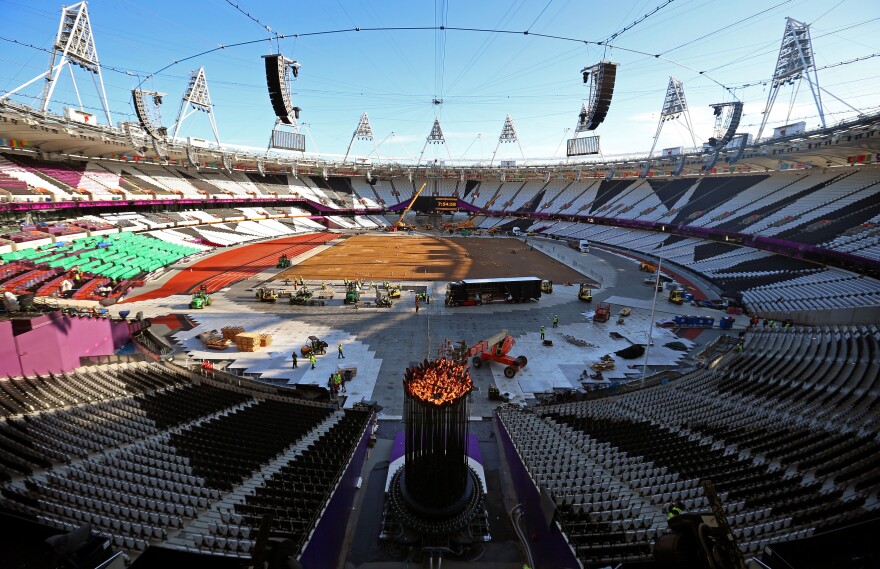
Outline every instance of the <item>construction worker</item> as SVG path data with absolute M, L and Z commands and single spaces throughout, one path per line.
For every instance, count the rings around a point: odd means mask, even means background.
M 415 302 L 415 307 L 416 313 L 418 313 L 420 305 L 420 303 L 418 297 L 416 297 Z
M 343 351 L 343 346 L 341 342 L 340 342 L 338 346 L 338 359 L 344 359 L 345 357 Z
M 298 368 L 298 364 L 297 353 L 295 350 L 292 354 L 292 369 L 296 369 Z
M 558 326 L 558 320 L 559 322 L 558 316 L 554 314 L 553 316 L 552 325 L 553 328 L 557 328 Z
M 545 338 L 545 333 L 546 329 L 545 326 L 542 325 L 540 329 L 540 332 L 541 340 L 544 340 Z
M 316 358 L 314 354 L 315 353 L 310 353 L 309 358 L 310 363 L 311 365 L 311 369 L 315 369 L 316 365 Z
M 683 505 L 679 502 L 669 505 L 668 510 L 668 514 L 667 519 L 668 521 L 683 513 Z

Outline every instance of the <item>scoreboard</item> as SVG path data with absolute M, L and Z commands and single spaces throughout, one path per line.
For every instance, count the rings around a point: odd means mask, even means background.
M 458 199 L 454 197 L 435 197 L 435 205 L 434 209 L 438 211 L 458 211 Z
M 427 213 L 428 212 L 454 212 L 459 211 L 458 202 L 458 198 L 452 197 L 428 196 L 419 196 L 413 205 L 413 210 L 419 212 Z

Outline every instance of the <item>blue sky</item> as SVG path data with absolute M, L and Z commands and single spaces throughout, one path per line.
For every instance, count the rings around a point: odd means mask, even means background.
M 683 80 L 698 143 L 711 135 L 713 120 L 708 104 L 732 100 L 731 95 L 708 77 L 731 88 L 768 79 L 775 64 L 786 16 L 810 23 L 819 67 L 880 53 L 880 14 L 876 0 L 743 0 L 735 3 L 712 0 L 676 0 L 612 41 L 618 47 L 663 56 L 664 60 L 619 49 L 538 37 L 539 33 L 600 42 L 665 1 L 536 0 L 463 2 L 325 0 L 318 2 L 231 0 L 286 38 L 280 41 L 281 52 L 303 64 L 295 84 L 294 104 L 300 105 L 309 151 L 343 155 L 362 112 L 369 114 L 381 157 L 414 158 L 420 154 L 434 118 L 439 116 L 447 145 L 428 145 L 424 158 L 486 160 L 491 157 L 507 113 L 514 121 L 525 156 L 560 161 L 586 93 L 579 70 L 606 57 L 620 64 L 614 99 L 606 121 L 597 129 L 604 155 L 644 152 L 650 148 L 669 75 Z M 114 122 L 134 118 L 129 91 L 144 77 L 174 62 L 221 45 L 268 38 L 252 45 L 224 49 L 174 65 L 144 82 L 144 87 L 168 93 L 162 111 L 165 126 L 173 124 L 190 70 L 205 67 L 222 142 L 265 148 L 274 121 L 260 55 L 276 52 L 268 32 L 224 0 L 92 0 L 88 6 L 101 63 L 127 72 L 103 71 Z M 0 94 L 16 87 L 48 68 L 49 54 L 4 40 L 15 40 L 50 49 L 58 26 L 60 3 L 41 0 L 0 0 Z M 880 112 L 880 56 L 819 71 L 819 84 L 854 107 L 867 112 Z M 791 89 L 781 91 L 769 122 L 771 126 L 804 119 L 811 128 L 820 122 L 805 83 L 790 106 Z M 734 91 L 746 106 L 741 131 L 757 132 L 768 88 L 756 85 Z M 446 30 L 366 31 L 292 38 L 296 34 L 360 27 L 432 27 L 442 23 L 447 26 L 533 32 L 529 35 Z M 657 148 L 690 145 L 690 136 L 680 121 L 666 123 Z M 827 123 L 853 117 L 855 112 L 823 92 Z M 198 112 L 183 125 L 181 135 L 212 138 L 206 117 Z M 76 100 L 68 75 L 59 84 L 50 109 L 57 112 Z M 78 83 L 86 107 L 100 108 L 90 78 L 78 70 Z M 521 159 L 518 144 L 503 144 L 495 159 Z M 32 104 L 40 88 L 36 86 L 13 98 Z M 373 153 L 369 142 L 354 142 L 353 155 Z M 441 106 L 431 104 L 434 97 L 444 99 Z

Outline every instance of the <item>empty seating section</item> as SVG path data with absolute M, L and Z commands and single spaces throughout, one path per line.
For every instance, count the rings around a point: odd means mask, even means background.
M 163 389 L 175 384 L 175 378 L 157 367 L 131 366 L 121 365 L 116 367 L 104 368 L 81 368 L 77 371 L 58 375 L 39 376 L 24 378 L 8 378 L 0 381 L 0 415 L 9 417 L 34 412 L 134 395 L 149 390 Z
M 276 401 L 262 401 L 232 413 L 207 420 L 189 430 L 172 434 L 168 442 L 177 449 L 178 454 L 188 457 L 194 472 L 204 478 L 209 486 L 228 491 L 239 484 L 263 463 L 276 455 L 301 437 L 329 414 L 325 408 L 304 406 Z
M 880 487 L 878 400 L 880 385 L 880 331 L 873 327 L 767 328 L 746 334 L 745 350 L 730 352 L 713 370 L 700 370 L 666 385 L 631 394 L 598 400 L 538 407 L 532 412 L 505 409 L 498 414 L 536 484 L 552 493 L 566 534 L 584 562 L 611 563 L 647 557 L 647 543 L 666 530 L 664 506 L 681 500 L 689 511 L 709 509 L 699 480 L 710 479 L 715 484 L 742 552 L 755 553 L 772 543 L 846 525 L 877 509 L 876 494 Z
M 57 272 L 70 270 L 75 267 L 85 274 L 117 280 L 126 279 L 154 271 L 189 255 L 197 253 L 199 249 L 185 245 L 171 243 L 146 235 L 124 232 L 73 240 L 66 243 L 56 243 L 33 249 L 25 249 L 0 255 L 7 262 L 25 259 L 47 269 L 46 278 L 50 278 L 51 269 Z
M 152 177 L 147 173 L 134 166 L 114 164 L 106 164 L 106 168 L 120 176 L 120 187 L 127 189 L 130 193 L 143 193 L 166 199 L 180 195 L 173 191 L 159 180 Z
M 36 199 L 35 196 L 41 196 L 44 200 L 47 195 L 56 201 L 70 200 L 71 194 L 49 178 L 21 164 L 15 162 L 13 158 L 0 154 L 0 175 L 3 181 L 0 185 L 1 188 L 22 196 L 23 200 L 42 201 Z
M 500 209 L 507 211 L 518 211 L 528 204 L 531 205 L 531 202 L 545 186 L 545 182 L 539 181 L 531 181 L 523 183 L 512 183 L 513 188 L 509 192 L 505 187 L 505 197 L 510 196 L 501 205 Z M 491 207 L 495 208 L 501 201 L 500 199 Z
M 468 195 L 468 201 L 482 207 L 497 193 L 492 212 L 536 211 L 540 213 L 583 215 L 597 215 L 602 217 L 673 223 L 774 236 L 824 246 L 873 258 L 880 256 L 880 238 L 875 227 L 880 217 L 880 182 L 880 172 L 875 168 L 833 170 L 814 173 L 790 172 L 698 178 L 600 181 L 594 179 L 575 182 L 552 181 L 539 188 L 540 182 L 509 182 L 498 184 L 486 181 Z M 540 200 L 530 209 L 530 199 L 538 196 Z
M 596 197 L 600 186 L 600 182 L 596 180 L 580 181 L 582 182 L 574 182 L 565 189 L 555 200 L 553 208 L 557 213 L 564 214 L 587 214 L 590 206 Z
M 179 534 L 192 536 L 189 543 L 219 553 L 248 555 L 263 511 L 274 512 L 273 532 L 288 532 L 301 544 L 320 516 L 371 415 L 366 411 L 333 411 L 327 407 L 284 398 L 256 398 L 246 391 L 195 381 L 188 375 L 153 363 L 133 363 L 86 367 L 60 376 L 13 378 L 0 381 L 0 478 L 3 506 L 64 530 L 86 522 L 117 547 L 137 552 Z M 260 488 L 239 487 L 281 456 L 281 468 L 268 470 Z M 241 490 L 234 511 L 216 506 L 232 490 Z M 195 521 L 201 517 L 223 519 L 225 524 L 212 523 L 209 531 Z M 179 537 L 171 546 L 183 547 Z
M 590 208 L 583 211 L 598 215 L 606 215 L 610 216 L 611 201 L 626 195 L 635 186 L 645 183 L 644 180 L 613 180 L 600 182 L 595 197 L 587 204 Z
M 195 242 L 193 237 L 184 233 L 170 229 L 162 229 L 164 230 L 151 231 L 146 234 L 166 242 L 178 245 L 190 247 L 202 251 L 208 251 L 213 248 L 210 246 Z
M 310 191 L 313 197 L 306 195 L 302 196 L 319 202 L 325 206 L 333 208 L 351 207 L 350 194 L 347 196 L 331 186 L 345 185 L 350 192 L 350 184 L 347 178 L 342 179 L 330 178 L 326 180 L 320 176 L 300 176 L 299 181 L 305 186 L 306 191 Z
M 604 216 L 612 216 L 627 219 L 631 219 L 639 217 L 645 210 L 650 209 L 654 210 L 660 205 L 660 201 L 650 184 L 644 180 L 641 180 L 632 184 L 618 196 L 614 198 L 606 204 L 607 208 L 600 214 Z
M 377 194 L 373 189 L 373 186 L 364 179 L 360 178 L 351 178 L 351 183 L 354 193 L 354 208 L 361 208 L 368 207 L 373 208 L 380 207 L 379 201 L 380 199 Z
M 107 170 L 97 163 L 90 162 L 84 165 L 82 178 L 80 179 L 79 188 L 86 191 L 92 196 L 92 200 L 108 200 L 119 199 L 126 196 L 126 192 L 123 191 L 120 186 L 120 176 Z
M 559 180 L 551 180 L 544 188 L 542 196 L 534 211 L 543 212 L 552 207 L 555 202 L 557 197 L 561 194 L 564 189 L 570 185 L 571 182 Z
M 767 179 L 769 175 L 742 175 L 738 176 L 702 178 L 693 188 L 693 192 L 689 195 L 686 203 L 680 203 L 676 205 L 677 212 L 672 220 L 677 223 L 689 223 L 702 216 L 705 212 L 714 210 L 720 205 L 725 204 L 750 187 Z
M 189 256 L 209 250 L 214 246 L 224 246 L 323 230 L 323 226 L 307 218 L 307 213 L 297 208 L 273 209 L 244 207 L 176 212 L 124 212 L 85 217 L 77 222 L 80 226 L 67 226 L 72 235 L 85 234 L 86 230 L 97 232 L 125 225 L 127 230 L 84 238 L 74 236 L 70 241 L 57 242 L 30 249 L 22 249 L 0 255 L 5 262 L 25 262 L 16 273 L 0 276 L 0 286 L 18 293 L 34 292 L 41 296 L 49 296 L 58 293 L 66 271 L 76 267 L 87 277 L 85 281 L 75 283 L 74 298 L 98 299 L 94 290 L 116 280 L 140 278 Z M 340 219 L 340 224 L 354 229 L 374 228 L 385 221 L 377 222 L 366 216 Z M 60 239 L 65 228 L 59 227 L 47 228 Z
M 346 410 L 341 418 L 314 442 L 310 443 L 304 451 L 263 481 L 253 494 L 248 495 L 243 503 L 235 506 L 236 524 L 219 528 L 215 534 L 213 548 L 217 547 L 217 537 L 245 538 L 256 533 L 263 515 L 273 515 L 270 535 L 292 539 L 301 548 L 326 504 L 365 429 L 370 416 L 370 412 L 358 410 Z
M 166 192 L 189 198 L 204 198 L 206 194 L 201 191 L 175 172 L 174 170 L 155 165 L 140 164 L 137 166 L 132 166 L 131 169 L 136 172 L 148 182 L 152 185 L 160 188 Z
M 82 171 L 62 163 L 45 161 L 28 155 L 8 154 L 3 156 L 9 161 L 49 182 L 63 191 L 69 199 L 79 193 L 80 182 L 83 176 Z
M 592 242 L 626 248 L 642 255 L 663 256 L 665 262 L 669 261 L 700 273 L 722 290 L 737 290 L 743 292 L 744 303 L 751 309 L 759 313 L 778 311 L 787 312 L 858 308 L 877 305 L 880 281 L 838 269 L 827 269 L 818 264 L 726 243 L 663 234 L 645 230 L 624 228 L 607 225 L 538 220 L 529 229 L 539 231 L 544 234 L 572 240 L 586 239 Z M 481 221 L 480 227 L 503 226 L 509 218 L 492 218 Z
M 447 179 L 444 178 L 436 181 L 436 193 L 435 195 L 447 197 L 458 197 L 458 192 L 459 180 Z
M 380 205 L 387 206 L 395 205 L 401 201 L 390 181 L 386 180 L 377 180 L 373 187 L 373 189 L 378 197 Z
M 607 444 L 588 439 L 582 435 L 569 436 L 571 429 L 561 432 L 558 427 L 533 414 L 516 411 L 499 411 L 499 417 L 515 444 L 519 455 L 536 485 L 547 490 L 552 497 L 569 541 L 581 559 L 590 563 L 617 560 L 633 560 L 649 556 L 649 542 L 662 532 L 655 519 L 663 516 L 659 507 L 642 498 L 637 491 L 638 484 L 629 485 L 628 471 L 613 462 L 619 460 L 643 476 L 664 476 L 666 472 L 637 458 L 631 461 Z
M 481 208 L 485 208 L 490 201 L 498 195 L 490 209 L 501 211 L 500 203 L 503 199 L 504 194 L 500 194 L 503 184 L 495 181 L 481 181 L 472 193 L 473 199 L 471 203 L 475 206 Z M 402 194 L 402 199 L 406 197 L 406 194 Z
M 258 197 L 266 196 L 289 197 L 292 193 L 291 188 L 288 182 L 288 176 L 281 174 L 266 174 L 266 176 L 247 172 L 234 172 L 226 174 L 229 178 L 239 183 L 248 189 L 252 188 Z
M 880 282 L 836 269 L 825 269 L 799 277 L 767 285 L 754 287 L 745 292 L 744 299 L 758 311 L 790 311 L 857 307 L 862 306 L 875 306 L 880 304 Z
M 244 174 L 238 172 L 226 173 L 221 171 L 216 173 L 203 173 L 202 176 L 210 183 L 231 196 L 238 197 L 262 197 L 266 195 L 258 185 L 248 179 Z
M 775 202 L 789 194 L 795 194 L 815 184 L 817 180 L 812 175 L 801 172 L 782 172 L 768 177 L 744 189 L 725 202 L 721 203 L 706 211 L 690 223 L 695 226 L 708 227 L 720 226 L 724 221 L 730 221 L 761 207 Z

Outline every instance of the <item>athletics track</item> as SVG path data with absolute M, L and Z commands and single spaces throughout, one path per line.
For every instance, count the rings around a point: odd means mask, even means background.
M 329 241 L 338 238 L 338 235 L 329 233 L 317 233 L 305 235 L 290 236 L 279 239 L 248 245 L 229 251 L 217 254 L 198 262 L 191 267 L 180 271 L 159 288 L 127 299 L 127 302 L 161 298 L 176 294 L 188 294 L 205 284 L 209 292 L 213 293 L 234 283 L 248 278 L 276 265 L 279 257 L 283 254 L 293 258 Z

